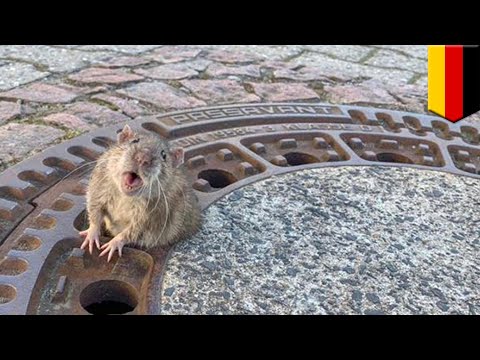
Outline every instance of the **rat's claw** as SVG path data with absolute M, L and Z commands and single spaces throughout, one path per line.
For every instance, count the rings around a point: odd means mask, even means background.
M 85 231 L 87 232 L 85 239 L 80 248 L 84 249 L 88 246 L 90 254 L 94 253 L 93 252 L 93 248 L 94 242 L 98 248 L 96 249 L 100 249 L 99 235 L 100 235 L 98 231 L 92 230 L 88 229 L 90 230 Z M 83 236 L 82 233 L 85 233 L 81 231 L 80 235 Z
M 107 261 L 110 262 L 116 250 L 118 250 L 119 256 L 120 258 L 122 255 L 122 249 L 124 245 L 125 244 L 123 240 L 118 238 L 113 238 L 111 241 L 101 246 L 102 251 L 99 256 L 101 257 L 107 254 L 108 253 Z

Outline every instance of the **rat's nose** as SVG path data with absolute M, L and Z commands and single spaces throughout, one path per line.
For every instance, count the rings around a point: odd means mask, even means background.
M 135 160 L 136 160 L 139 166 L 149 166 L 151 162 L 151 157 L 149 154 L 142 152 L 138 152 L 135 156 Z

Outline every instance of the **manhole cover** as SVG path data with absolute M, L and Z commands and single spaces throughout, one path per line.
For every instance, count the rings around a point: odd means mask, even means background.
M 480 143 L 479 126 L 452 124 L 437 117 L 367 108 L 313 104 L 256 104 L 205 108 L 139 118 L 131 126 L 155 132 L 186 149 L 186 168 L 190 182 L 204 209 L 233 190 L 274 175 L 306 169 L 333 166 L 405 166 L 421 169 L 429 169 L 480 178 Z M 124 256 L 109 263 L 85 254 L 79 248 L 78 230 L 85 228 L 85 186 L 94 160 L 114 141 L 121 125 L 99 130 L 53 147 L 38 155 L 9 169 L 0 175 L 0 260 L 0 314 L 154 314 L 159 312 L 163 271 L 170 249 L 160 249 L 149 253 L 136 249 L 126 249 Z

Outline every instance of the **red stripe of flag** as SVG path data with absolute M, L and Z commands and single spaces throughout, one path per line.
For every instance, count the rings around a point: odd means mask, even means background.
M 450 46 L 446 45 L 445 50 L 445 117 L 450 120 L 460 120 L 463 116 L 463 46 Z

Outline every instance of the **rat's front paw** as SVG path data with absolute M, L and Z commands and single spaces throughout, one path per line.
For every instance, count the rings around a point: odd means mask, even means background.
M 117 249 L 120 257 L 122 256 L 122 249 L 125 244 L 125 240 L 122 238 L 117 236 L 111 240 L 107 243 L 101 246 L 102 251 L 99 256 L 103 256 L 107 254 L 108 252 L 108 260 L 106 261 L 110 262 L 111 258 Z
M 88 246 L 90 254 L 94 253 L 93 252 L 93 248 L 94 242 L 98 248 L 96 249 L 100 249 L 100 231 L 96 229 L 91 227 L 87 230 L 79 232 L 80 236 L 85 238 L 85 239 L 81 246 L 81 249 L 85 249 Z

